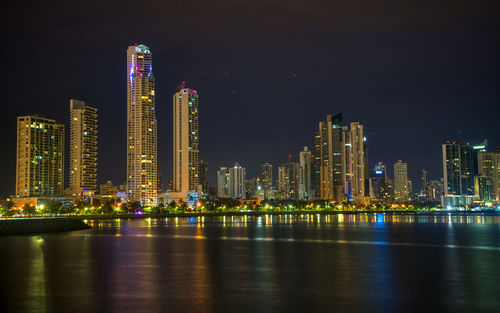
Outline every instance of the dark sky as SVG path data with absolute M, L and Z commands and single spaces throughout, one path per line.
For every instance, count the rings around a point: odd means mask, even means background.
M 156 79 L 159 168 L 164 177 L 172 176 L 172 94 L 178 81 L 184 80 L 200 93 L 200 155 L 209 162 L 210 183 L 215 185 L 215 172 L 219 166 L 230 166 L 237 160 L 247 169 L 247 176 L 257 176 L 262 163 L 269 162 L 276 166 L 285 161 L 289 153 L 297 155 L 304 145 L 312 146 L 314 130 L 327 113 L 343 112 L 344 122 L 358 121 L 364 124 L 369 143 L 370 164 L 383 160 L 392 171 L 392 164 L 400 158 L 408 162 L 409 173 L 416 186 L 422 168 L 429 169 L 431 179 L 442 176 L 440 144 L 446 140 L 460 138 L 477 143 L 488 137 L 490 148 L 500 144 L 500 11 L 496 1 L 353 0 L 335 1 L 260 0 L 122 1 L 64 1 L 12 2 L 0 10 L 3 45 L 1 52 L 1 113 L 4 118 L 1 128 L 5 143 L 0 159 L 1 169 L 0 194 L 14 193 L 15 172 L 16 116 L 28 114 L 40 114 L 68 124 L 69 98 L 80 99 L 99 108 L 99 181 L 123 182 L 126 175 L 126 51 L 128 45 L 139 43 L 149 46 L 153 54 L 153 69 Z

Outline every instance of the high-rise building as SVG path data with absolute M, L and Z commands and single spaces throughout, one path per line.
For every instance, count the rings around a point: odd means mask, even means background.
M 470 143 L 461 144 L 454 142 L 448 142 L 442 145 L 443 163 L 444 193 L 445 196 L 452 195 L 467 195 L 474 196 L 474 178 L 477 167 L 474 163 L 474 153 L 473 147 Z
M 241 166 L 237 161 L 232 168 L 229 168 L 229 193 L 231 198 L 236 199 L 246 199 L 245 190 L 245 179 L 246 173 L 245 168 L 241 167 Z
M 313 165 L 313 160 L 311 152 L 307 146 L 305 146 L 303 151 L 299 152 L 299 164 L 300 168 L 299 181 L 299 194 L 298 199 L 303 200 L 309 200 L 313 198 L 311 194 L 312 190 L 312 186 L 311 181 L 313 176 L 312 174 L 313 168 L 312 163 Z
M 207 162 L 202 159 L 199 162 L 199 167 L 198 171 L 199 179 L 199 183 L 201 186 L 201 187 L 203 194 L 208 194 L 208 162 Z
M 370 172 L 369 185 L 371 189 L 369 195 L 370 193 L 370 200 L 374 202 L 383 203 L 390 203 L 392 200 L 392 182 L 388 179 L 386 171 L 386 165 L 381 162 L 378 162 L 374 169 Z
M 127 53 L 127 188 L 128 200 L 132 202 L 139 202 L 144 205 L 157 205 L 158 201 L 158 188 L 157 183 L 158 179 L 157 156 L 157 123 L 155 111 L 155 82 L 152 67 L 152 54 L 148 47 L 141 45 L 128 46 Z
M 17 117 L 17 145 L 16 168 L 16 196 L 21 197 L 48 196 L 59 196 L 63 194 L 64 182 L 64 125 L 56 123 L 54 119 L 49 119 L 34 115 Z
M 261 188 L 263 195 L 262 199 L 266 200 L 271 199 L 271 195 L 273 184 L 273 170 L 272 165 L 268 163 L 264 163 L 261 167 Z
M 342 138 L 342 114 L 340 113 L 334 116 L 327 114 L 326 122 L 320 121 L 318 131 L 315 135 L 315 149 L 314 154 L 315 162 L 314 166 L 315 178 L 315 191 L 316 197 L 328 200 L 333 200 L 339 202 L 343 200 L 344 179 L 343 178 L 343 154 L 344 148 Z
M 351 131 L 352 147 L 352 171 L 353 175 L 352 182 L 353 182 L 352 195 L 355 200 L 359 202 L 365 202 L 365 163 L 364 140 L 363 125 L 357 122 L 354 122 L 350 124 Z
M 398 160 L 398 162 L 394 164 L 394 197 L 397 202 L 405 202 L 409 200 L 409 189 L 408 182 L 407 167 L 407 163 L 403 163 L 402 160 Z
M 84 101 L 70 99 L 70 156 L 69 169 L 69 186 L 72 194 L 80 195 L 85 194 L 94 194 L 97 190 L 97 109 L 86 105 Z
M 278 171 L 278 189 L 280 199 L 285 199 L 298 200 L 299 192 L 299 164 L 293 160 L 292 155 L 289 155 L 288 161 L 279 166 Z
M 228 198 L 230 197 L 229 190 L 229 170 L 225 167 L 221 167 L 219 171 L 217 171 L 217 196 L 220 198 Z
M 492 199 L 492 183 L 491 179 L 487 176 L 483 175 L 478 175 L 474 177 L 474 181 L 475 195 L 476 199 L 485 203 L 490 203 Z
M 256 178 L 249 178 L 245 180 L 245 191 L 246 199 L 255 199 L 259 197 L 259 186 L 258 179 Z
M 202 192 L 202 188 L 199 178 L 199 151 L 198 147 L 199 143 L 199 114 L 198 110 L 199 106 L 199 96 L 196 90 L 187 87 L 186 82 L 183 82 L 177 86 L 177 91 L 173 96 L 173 154 L 174 166 L 173 170 L 174 174 L 174 189 L 183 196 L 193 192 L 197 193 Z
M 479 152 L 478 157 L 478 170 L 479 174 L 485 176 L 487 180 L 491 186 L 491 195 L 492 201 L 500 201 L 500 149 L 495 151 Z

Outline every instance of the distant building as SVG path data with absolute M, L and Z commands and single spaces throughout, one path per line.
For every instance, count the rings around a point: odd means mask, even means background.
M 492 199 L 492 183 L 491 179 L 487 176 L 484 175 L 474 176 L 475 185 L 474 183 L 475 190 L 475 194 L 476 200 L 478 200 L 484 203 L 491 203 Z
M 278 186 L 279 198 L 284 199 L 298 200 L 299 192 L 299 164 L 293 160 L 292 155 L 289 155 L 288 161 L 279 166 L 278 171 Z
M 158 201 L 158 188 L 157 145 L 157 123 L 155 111 L 155 81 L 152 69 L 152 54 L 148 47 L 141 45 L 128 46 L 127 53 L 127 186 L 128 200 L 134 202 L 139 202 L 143 205 L 157 205 Z
M 343 176 L 343 154 L 344 148 L 342 144 L 342 114 L 340 113 L 334 116 L 328 114 L 325 122 L 323 121 L 319 122 L 318 132 L 315 134 L 314 167 L 314 172 L 315 178 L 314 182 L 315 188 L 315 196 L 320 199 L 333 200 L 339 202 L 343 200 L 344 181 Z
M 307 146 L 306 145 L 301 153 L 300 151 L 299 158 L 300 173 L 299 176 L 299 194 L 298 199 L 303 200 L 308 200 L 312 199 L 312 194 L 311 196 L 312 188 L 312 184 L 311 184 L 313 176 L 313 160 L 312 155 Z
M 86 105 L 84 101 L 70 99 L 70 143 L 69 186 L 72 193 L 76 195 L 89 194 L 94 194 L 97 190 L 97 109 Z
M 407 167 L 407 163 L 402 162 L 402 160 L 398 160 L 398 162 L 394 164 L 394 195 L 395 201 L 400 202 L 408 202 L 410 193 L 408 183 Z
M 499 202 L 500 200 L 500 148 L 495 151 L 488 151 L 479 152 L 478 157 L 478 170 L 479 174 L 485 176 L 487 181 L 489 181 L 491 188 L 491 193 L 492 201 Z
M 21 197 L 54 196 L 59 196 L 63 194 L 64 186 L 64 124 L 57 124 L 55 120 L 41 117 L 35 115 L 18 117 L 17 122 L 17 145 L 16 168 L 16 196 Z
M 378 162 L 378 163 L 370 173 L 369 175 L 370 185 L 371 190 L 369 191 L 371 201 L 381 203 L 388 203 L 392 202 L 392 181 L 388 179 L 386 170 L 386 166 L 382 162 Z
M 224 167 L 221 167 L 219 171 L 217 171 L 217 186 L 218 186 L 217 190 L 217 194 L 218 198 L 228 198 L 230 197 L 229 188 L 229 172 L 228 168 Z
M 186 82 L 182 82 L 177 88 L 177 92 L 173 96 L 173 123 L 174 143 L 173 152 L 174 166 L 173 170 L 174 190 L 187 197 L 187 193 L 198 192 L 202 192 L 202 186 L 199 179 L 199 151 L 198 147 L 199 143 L 199 96 L 197 91 L 187 87 Z
M 365 202 L 365 183 L 366 179 L 365 174 L 365 149 L 363 129 L 363 125 L 357 122 L 350 123 L 350 129 L 346 126 L 343 127 L 342 142 L 344 149 L 342 153 L 343 163 L 343 170 L 344 192 L 347 200 L 355 200 L 358 202 Z
M 104 184 L 101 184 L 100 187 L 100 195 L 103 196 L 117 196 L 119 189 L 119 187 L 114 185 L 113 185 L 112 181 L 108 181 Z
M 201 185 L 201 189 L 204 195 L 209 193 L 208 184 L 208 162 L 207 162 L 202 159 L 199 162 L 198 170 L 199 180 L 199 184 Z
M 272 199 L 271 194 L 273 187 L 273 169 L 272 165 L 268 163 L 264 163 L 261 167 L 261 190 L 263 195 L 262 199 L 265 200 Z
M 245 190 L 245 183 L 246 173 L 245 168 L 241 167 L 237 161 L 232 168 L 229 168 L 229 194 L 231 198 L 236 199 L 246 199 Z
M 245 180 L 245 199 L 255 199 L 259 197 L 259 188 L 258 179 L 256 178 L 249 178 Z
M 472 145 L 468 143 L 462 144 L 454 142 L 449 142 L 442 145 L 443 165 L 444 191 L 444 196 L 453 195 L 474 195 L 474 178 L 477 167 L 474 156 L 475 152 Z

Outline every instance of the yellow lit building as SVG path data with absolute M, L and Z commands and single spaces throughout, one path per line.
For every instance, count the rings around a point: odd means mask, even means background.
M 16 197 L 23 197 L 46 196 L 58 196 L 63 194 L 64 182 L 64 125 L 56 123 L 54 119 L 49 119 L 34 115 L 17 117 L 17 145 L 16 168 Z

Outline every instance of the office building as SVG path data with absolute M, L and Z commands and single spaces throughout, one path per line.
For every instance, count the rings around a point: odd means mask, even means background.
M 492 201 L 499 202 L 500 200 L 500 148 L 495 151 L 484 151 L 478 153 L 478 170 L 479 174 L 485 176 L 487 180 L 491 186 L 491 195 Z
M 230 197 L 229 188 L 229 172 L 228 168 L 224 167 L 221 167 L 219 171 L 217 171 L 217 197 L 220 198 L 228 198 Z
M 327 115 L 326 121 L 319 122 L 319 128 L 315 135 L 314 167 L 315 179 L 315 196 L 321 199 L 332 200 L 339 202 L 343 200 L 344 181 L 343 176 L 343 154 L 344 148 L 342 138 L 342 114 L 340 113 L 334 116 Z
M 54 196 L 59 196 L 63 194 L 64 184 L 64 125 L 56 123 L 54 119 L 49 119 L 34 115 L 17 117 L 17 144 L 16 167 L 16 196 L 21 197 Z
M 260 182 L 261 182 L 262 199 L 264 200 L 268 200 L 272 198 L 271 196 L 273 187 L 273 169 L 272 165 L 268 163 L 265 163 L 261 165 L 261 178 Z
M 444 196 L 453 195 L 467 195 L 472 196 L 475 194 L 474 189 L 474 178 L 477 167 L 475 164 L 475 152 L 472 145 L 468 143 L 462 144 L 454 142 L 448 142 L 442 145 L 443 165 L 444 191 Z
M 94 194 L 97 190 L 97 109 L 87 105 L 82 101 L 71 99 L 70 102 L 70 150 L 69 173 L 69 187 L 72 194 L 77 195 L 89 195 Z
M 173 96 L 173 140 L 174 144 L 173 149 L 173 157 L 174 189 L 183 197 L 187 197 L 187 193 L 198 193 L 202 192 L 202 186 L 199 179 L 199 152 L 198 148 L 199 142 L 199 114 L 198 110 L 199 102 L 199 97 L 197 91 L 187 87 L 186 82 L 182 82 L 177 88 L 177 92 Z
M 298 200 L 299 192 L 299 164 L 293 160 L 292 155 L 289 155 L 288 161 L 279 166 L 278 171 L 278 188 L 279 198 L 282 199 Z
M 398 162 L 394 164 L 394 197 L 396 202 L 407 202 L 409 199 L 409 194 L 410 196 L 409 190 L 407 170 L 407 163 L 402 162 L 402 160 L 398 160 Z
M 311 190 L 312 192 L 312 186 L 311 182 L 313 177 L 313 158 L 311 152 L 306 145 L 303 150 L 299 154 L 299 165 L 300 169 L 299 178 L 299 193 L 298 200 L 308 200 L 312 199 Z
M 246 199 L 245 190 L 245 185 L 246 173 L 245 168 L 241 167 L 241 166 L 237 161 L 232 168 L 229 168 L 229 196 L 234 199 Z
M 152 54 L 148 47 L 141 45 L 128 46 L 127 53 L 127 192 L 129 202 L 139 202 L 143 205 L 157 205 L 158 192 L 157 143 L 157 124 L 155 106 L 155 82 L 152 67 Z

